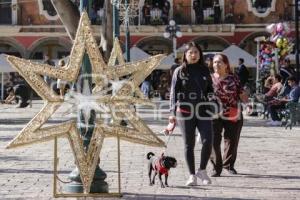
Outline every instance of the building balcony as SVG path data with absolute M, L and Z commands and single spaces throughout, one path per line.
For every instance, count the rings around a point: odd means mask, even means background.
M 213 24 L 191 25 L 186 25 L 182 24 L 184 25 L 180 25 L 182 34 L 191 36 L 196 35 L 205 35 L 209 34 L 214 33 L 218 35 L 230 35 L 237 31 L 265 31 L 265 27 L 269 24 Z M 0 25 L 0 37 L 27 36 L 53 36 L 51 37 L 68 36 L 63 25 L 34 25 L 20 26 L 4 25 Z M 131 25 L 130 28 L 131 35 L 150 36 L 162 36 L 165 30 L 166 25 Z M 94 34 L 96 37 L 100 37 L 101 29 L 102 25 L 93 25 Z M 124 33 L 124 26 L 120 26 L 121 35 L 125 34 Z M 293 28 L 293 23 L 291 25 Z

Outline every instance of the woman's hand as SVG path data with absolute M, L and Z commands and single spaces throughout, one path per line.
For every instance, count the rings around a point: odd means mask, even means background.
M 165 128 L 164 133 L 166 135 L 172 134 L 172 133 L 174 130 L 176 126 L 176 117 L 174 116 L 169 116 L 169 123 L 167 127 Z
M 176 117 L 174 116 L 169 116 L 169 123 L 175 123 L 176 125 Z

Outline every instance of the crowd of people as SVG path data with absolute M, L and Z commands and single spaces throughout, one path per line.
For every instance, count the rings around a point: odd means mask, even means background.
M 169 20 L 169 16 L 171 7 L 169 0 L 145 0 L 144 4 L 142 8 L 142 24 L 149 25 L 167 25 Z M 214 0 L 210 8 L 211 10 L 204 8 L 203 3 L 199 0 L 193 0 L 192 7 L 194 11 L 195 15 L 195 24 L 204 24 L 204 18 L 212 17 L 213 23 L 217 24 L 221 22 L 221 15 L 222 11 L 218 0 Z M 185 16 L 183 12 L 187 11 L 187 6 L 180 4 L 175 4 L 174 7 L 174 20 L 179 24 L 183 23 Z
M 240 135 L 242 129 L 243 121 L 241 102 L 247 102 L 248 96 L 244 90 L 238 75 L 232 71 L 227 57 L 223 54 L 217 54 L 212 58 L 208 58 L 205 63 L 203 54 L 200 46 L 192 42 L 187 45 L 184 52 L 182 63 L 178 66 L 171 70 L 172 76 L 170 99 L 170 107 L 171 115 L 169 118 L 170 123 L 178 123 L 184 142 L 184 150 L 185 158 L 190 176 L 186 183 L 186 186 L 192 186 L 197 185 L 197 177 L 201 180 L 202 184 L 211 184 L 211 180 L 208 175 L 206 169 L 209 159 L 213 165 L 214 170 L 211 176 L 218 177 L 221 175 L 223 169 L 228 171 L 231 174 L 237 174 L 235 167 L 235 163 L 237 156 L 237 152 Z M 196 141 L 196 128 L 199 132 L 202 143 L 200 165 L 197 171 L 195 169 L 195 158 L 194 149 Z M 221 151 L 222 132 L 224 132 L 224 148 L 223 159 Z M 246 69 L 239 69 L 241 71 Z
M 146 25 L 152 24 L 153 25 L 157 25 L 161 24 L 168 25 L 170 6 L 170 2 L 167 0 L 145 0 L 144 6 L 142 8 L 143 23 Z
M 204 20 L 204 9 L 202 4 L 200 0 L 193 0 L 193 9 L 195 13 L 195 15 L 196 21 L 195 19 L 196 24 L 203 24 Z M 212 12 L 207 14 L 214 16 L 213 17 L 213 20 L 215 24 L 217 24 L 221 22 L 221 8 L 218 0 L 214 0 L 213 3 L 212 8 Z
M 280 67 L 278 74 L 270 75 L 264 79 L 264 86 L 262 92 L 264 93 L 256 96 L 257 100 L 263 104 L 265 108 L 265 115 L 270 116 L 271 120 L 266 124 L 273 126 L 278 126 L 282 125 L 282 120 L 281 111 L 284 110 L 289 102 L 293 102 L 298 103 L 300 96 L 300 89 L 298 80 L 296 78 L 296 74 L 295 70 L 291 66 L 289 59 L 285 59 Z
M 22 108 L 26 107 L 30 104 L 31 90 L 27 83 L 26 82 L 18 73 L 12 72 L 9 74 L 9 78 L 4 85 L 4 89 L 3 94 L 5 98 L 0 102 L 3 104 L 11 104 L 16 105 L 17 108 Z
M 15 104 L 17 108 L 23 108 L 27 107 L 30 103 L 30 99 L 31 93 L 29 86 L 28 86 L 25 84 L 16 84 L 18 85 L 8 87 L 6 90 L 7 96 L 1 103 L 6 104 Z
M 3 104 L 11 104 L 16 105 L 17 108 L 25 108 L 29 105 L 31 100 L 32 100 L 33 95 L 33 91 L 26 81 L 17 73 L 12 73 L 10 74 L 10 78 L 8 82 L 4 87 L 5 89 L 4 96 L 5 98 L 0 102 Z M 47 85 L 52 88 L 55 92 L 61 96 L 61 98 L 64 98 L 65 93 L 70 89 L 70 86 L 67 81 L 59 79 L 55 79 L 51 77 L 45 75 L 43 78 Z M 59 60 L 58 65 L 56 66 L 54 61 L 51 60 L 49 56 L 45 53 L 43 63 L 54 67 L 62 67 L 66 64 L 65 63 L 63 59 Z

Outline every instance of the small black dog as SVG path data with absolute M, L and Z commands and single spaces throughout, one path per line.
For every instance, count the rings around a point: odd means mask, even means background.
M 161 186 L 163 189 L 166 185 L 168 188 L 168 181 L 167 183 L 168 177 L 168 170 L 169 172 L 170 168 L 174 168 L 177 166 L 177 162 L 175 158 L 174 157 L 164 156 L 164 154 L 161 155 L 161 157 L 156 157 L 155 158 L 154 153 L 150 152 L 147 155 L 147 159 L 149 160 L 148 167 L 148 173 L 150 182 L 150 186 L 155 184 L 155 178 L 158 173 L 158 175 L 161 185 Z M 165 176 L 165 184 L 163 184 L 162 179 L 162 175 L 164 174 Z M 152 171 L 154 171 L 154 174 L 152 180 L 151 177 Z

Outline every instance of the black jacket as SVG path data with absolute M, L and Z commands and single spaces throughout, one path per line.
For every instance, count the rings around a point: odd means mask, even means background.
M 243 64 L 239 66 L 238 71 L 238 76 L 240 80 L 241 85 L 243 86 L 248 82 L 249 76 L 249 72 L 245 65 Z
M 177 107 L 178 105 L 180 109 L 183 109 L 189 111 L 192 109 L 190 105 L 193 105 L 193 109 L 200 102 L 208 102 L 208 93 L 213 93 L 212 81 L 209 70 L 206 66 L 202 66 L 198 64 L 192 64 L 187 66 L 185 73 L 182 66 L 176 68 L 173 75 L 171 84 L 170 103 L 170 110 L 175 116 Z

